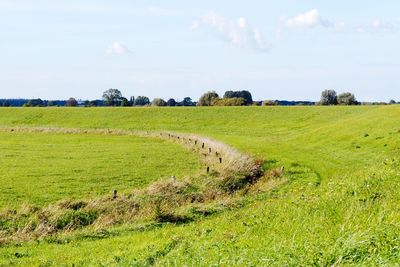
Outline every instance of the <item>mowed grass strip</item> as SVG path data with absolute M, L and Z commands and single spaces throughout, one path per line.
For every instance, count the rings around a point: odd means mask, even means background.
M 198 171 L 200 163 L 197 155 L 190 152 L 177 144 L 154 138 L 147 138 L 132 136 L 121 136 L 89 134 L 62 134 L 40 133 L 0 132 L 0 183 L 1 187 L 0 204 L 0 209 L 18 207 L 22 204 L 41 206 L 60 200 L 69 199 L 88 199 L 107 194 L 112 195 L 112 191 L 126 192 L 138 187 L 142 187 L 154 181 L 171 176 L 181 177 L 192 174 Z

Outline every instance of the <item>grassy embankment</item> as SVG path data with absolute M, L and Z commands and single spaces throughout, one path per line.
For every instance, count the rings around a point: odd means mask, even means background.
M 21 247 L 8 246 L 1 249 L 0 254 L 4 264 L 16 263 L 27 264 L 57 264 L 61 263 L 130 265 L 155 264 L 162 266 L 169 264 L 278 265 L 328 265 L 337 264 L 392 265 L 398 263 L 400 258 L 400 213 L 397 208 L 400 203 L 399 190 L 399 169 L 400 107 L 304 107 L 288 108 L 276 107 L 271 108 L 153 109 L 0 109 L 0 125 L 5 126 L 40 126 L 96 128 L 119 128 L 135 130 L 168 130 L 200 134 L 220 140 L 256 157 L 268 160 L 271 167 L 285 165 L 287 182 L 271 191 L 262 192 L 255 197 L 250 195 L 245 206 L 184 225 L 166 225 L 142 232 L 128 227 L 110 230 L 102 238 L 98 235 L 68 240 L 63 244 L 43 242 L 25 244 Z

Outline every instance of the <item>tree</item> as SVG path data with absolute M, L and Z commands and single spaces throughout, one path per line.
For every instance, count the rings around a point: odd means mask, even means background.
M 175 99 L 171 98 L 167 101 L 167 106 L 176 106 L 176 102 Z
M 96 100 L 91 100 L 90 102 L 89 100 L 88 107 L 94 107 L 98 106 L 98 101 Z
M 213 102 L 214 101 L 219 99 L 219 95 L 214 91 L 210 91 L 205 93 L 200 97 L 200 98 L 197 104 L 199 106 L 211 106 Z
M 44 106 L 44 102 L 39 98 L 37 99 L 33 99 L 29 100 L 27 104 L 25 105 L 28 107 L 37 107 Z
M 121 104 L 122 98 L 122 93 L 117 89 L 110 89 L 104 92 L 102 97 L 106 105 L 111 106 L 118 106 Z
M 223 97 L 226 98 L 244 98 L 245 100 L 245 105 L 251 105 L 253 102 L 252 96 L 250 92 L 246 90 L 241 90 L 243 91 L 226 91 Z
M 77 99 L 70 97 L 72 98 L 69 98 L 66 102 L 66 106 L 69 107 L 76 107 L 78 104 L 76 100 Z
M 167 101 L 166 103 L 163 99 L 159 98 L 155 98 L 155 100 L 154 98 L 151 104 L 154 106 L 167 106 Z
M 321 95 L 320 105 L 336 105 L 337 103 L 337 95 L 336 91 L 332 90 L 324 90 Z
M 135 102 L 135 97 L 133 96 L 131 96 L 129 102 L 129 106 L 133 106 Z
M 337 99 L 337 103 L 340 105 L 357 105 L 358 103 L 353 93 L 346 92 L 339 95 L 338 95 Z
M 194 106 L 195 104 L 193 103 L 191 98 L 189 97 L 185 97 L 181 103 L 182 106 Z
M 125 107 L 128 106 L 129 106 L 129 102 L 127 98 L 123 97 L 121 99 L 121 106 Z
M 1 106 L 4 107 L 10 107 L 11 105 L 9 101 L 5 100 L 3 101 Z
M 396 101 L 392 99 L 393 100 L 390 100 L 389 104 L 394 105 L 392 104 L 396 104 Z
M 144 96 L 138 96 L 135 100 L 134 105 L 137 106 L 142 106 L 149 105 L 150 103 L 150 101 L 148 97 Z
M 47 105 L 50 107 L 55 106 L 56 106 L 56 102 L 52 100 L 49 100 Z

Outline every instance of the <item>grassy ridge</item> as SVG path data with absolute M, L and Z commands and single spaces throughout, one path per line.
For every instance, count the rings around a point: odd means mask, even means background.
M 124 109 L 0 109 L 0 126 L 24 125 L 45 126 L 170 130 L 197 133 L 215 138 L 268 161 L 271 166 L 286 166 L 286 183 L 271 191 L 262 192 L 255 197 L 249 196 L 244 203 L 244 207 L 212 216 L 199 222 L 179 226 L 167 225 L 142 231 L 126 228 L 111 229 L 107 232 L 69 240 L 64 245 L 49 242 L 26 244 L 21 247 L 5 247 L 0 250 L 0 257 L 3 264 L 54 264 L 67 263 L 79 265 L 97 264 L 112 265 L 208 265 L 212 264 L 230 266 L 241 265 L 394 265 L 400 261 L 400 213 L 397 208 L 399 204 L 400 176 L 399 170 L 400 126 L 398 122 L 400 107 L 300 107 L 290 108 L 274 107 L 267 108 Z
M 114 189 L 123 192 L 146 185 L 163 177 L 169 177 L 173 175 L 180 177 L 197 172 L 200 166 L 199 159 L 190 152 L 175 144 L 152 138 L 143 138 L 132 136 L 118 136 L 94 134 L 68 134 L 0 132 L 0 182 L 2 186 L 2 193 L 0 197 L 0 209 L 7 207 L 17 207 L 24 203 L 31 205 L 41 206 L 65 199 L 93 198 L 100 195 L 111 194 Z

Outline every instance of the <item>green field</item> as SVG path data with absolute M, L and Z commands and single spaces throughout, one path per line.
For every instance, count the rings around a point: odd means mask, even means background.
M 87 134 L 18 133 L 0 132 L 0 173 L 0 183 L 2 187 L 2 193 L 0 197 L 0 208 L 19 206 L 23 203 L 32 205 L 41 206 L 60 200 L 86 198 L 107 194 L 111 195 L 114 189 L 122 192 L 146 185 L 153 181 L 173 175 L 180 177 L 196 172 L 200 166 L 198 158 L 178 145 L 168 143 L 157 139 L 143 138 L 132 136 L 114 136 Z
M 6 266 L 14 264 L 28 265 L 103 265 L 130 266 L 155 265 L 159 266 L 178 265 L 266 266 L 333 265 L 396 265 L 400 260 L 399 166 L 400 162 L 400 108 L 395 106 L 355 107 L 230 107 L 222 108 L 80 108 L 0 109 L 0 127 L 52 127 L 94 129 L 118 129 L 148 131 L 170 131 L 197 134 L 221 141 L 265 162 L 265 166 L 272 168 L 284 166 L 285 172 L 278 186 L 255 194 L 243 195 L 240 205 L 185 224 L 160 224 L 145 228 L 126 225 L 113 227 L 104 236 L 97 233 L 65 236 L 61 239 L 25 242 L 20 245 L 3 245 L 0 249 L 0 264 Z M 2 205 L 24 201 L 42 204 L 70 197 L 86 197 L 110 192 L 116 185 L 114 179 L 123 182 L 117 189 L 125 190 L 146 184 L 170 173 L 180 175 L 194 173 L 201 166 L 196 155 L 170 142 L 129 136 L 74 135 L 27 133 L 0 133 Z M 32 188 L 39 181 L 49 187 L 45 196 Z M 4 195 L 14 191 L 15 198 Z M 110 168 L 96 168 L 110 163 Z M 141 157 L 149 160 L 142 165 Z M 38 152 L 49 158 L 39 157 Z M 81 187 L 75 192 L 77 183 Z

